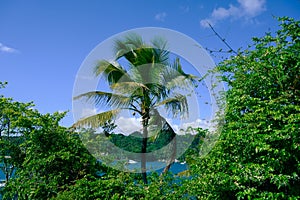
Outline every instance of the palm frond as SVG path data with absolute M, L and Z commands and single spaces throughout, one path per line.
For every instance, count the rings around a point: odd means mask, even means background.
M 128 81 L 130 78 L 125 70 L 119 65 L 113 64 L 110 62 L 106 60 L 100 60 L 94 69 L 94 73 L 97 77 L 98 76 L 101 74 L 103 74 L 107 80 L 109 84 L 112 84 L 117 82 L 121 80 L 121 79 L 124 80 Z
M 151 95 L 153 100 L 155 101 L 153 102 L 159 102 L 164 99 L 168 97 L 169 93 L 168 92 L 163 84 L 151 83 L 147 84 L 146 83 L 147 89 L 148 87 L 150 92 L 151 90 Z
M 166 80 L 165 86 L 168 91 L 172 91 L 172 90 L 177 88 L 185 90 L 185 91 L 192 88 L 191 85 L 190 81 L 187 80 L 184 76 L 180 75 L 176 76 L 175 76 L 171 78 L 168 79 L 170 80 Z M 166 76 L 165 78 L 167 78 Z
M 131 98 L 130 96 L 126 96 L 121 94 L 117 94 L 108 92 L 98 91 L 91 91 L 93 92 L 88 92 L 75 97 L 72 99 L 77 100 L 82 98 L 86 98 L 88 102 L 92 100 L 96 105 L 101 106 L 108 106 L 117 108 L 126 107 L 130 104 L 132 99 Z
M 136 33 L 133 32 L 125 36 L 125 38 L 124 42 L 126 45 L 130 45 L 135 48 L 140 48 L 144 46 L 145 45 L 143 40 L 141 36 Z
M 116 117 L 117 115 L 121 110 L 122 109 L 113 109 L 115 110 L 111 110 L 94 115 L 78 120 L 77 122 L 73 124 L 73 127 L 81 127 L 86 126 L 94 128 L 97 128 L 104 125 L 105 123 L 106 122 Z
M 142 39 L 142 37 L 137 34 L 133 33 L 130 33 L 122 40 L 119 39 L 115 40 L 115 44 L 114 49 L 116 57 L 116 61 L 117 60 L 122 57 L 125 57 L 128 61 L 132 63 L 136 60 L 137 56 L 134 51 L 137 49 L 143 48 L 144 47 L 144 43 Z
M 167 45 L 168 47 L 167 42 L 167 40 L 162 37 L 158 36 L 154 37 L 151 41 L 151 42 L 154 48 L 163 50 L 167 50 Z
M 159 64 L 154 64 L 152 69 L 148 76 L 149 76 L 150 81 L 151 80 L 149 84 L 146 84 L 149 89 L 156 97 L 158 101 L 159 101 L 168 97 L 172 91 L 173 89 L 180 88 L 184 90 L 188 89 L 192 86 L 190 84 L 186 79 L 186 78 L 172 68 L 167 65 Z
M 186 77 L 184 78 L 194 86 L 195 86 L 195 83 L 196 85 L 198 79 L 200 78 L 196 76 L 191 74 L 187 74 L 183 71 L 182 66 L 180 62 L 180 59 L 178 58 L 176 58 L 174 62 L 171 66 L 175 71 L 184 77 Z
M 143 83 L 143 84 L 152 83 L 156 83 L 159 77 L 156 77 L 156 75 L 160 75 L 153 70 L 156 68 L 156 64 L 148 63 L 146 64 L 142 64 L 137 66 L 133 66 L 129 72 L 131 78 L 136 82 Z M 139 62 L 141 62 L 140 60 Z
M 142 83 L 136 82 L 118 82 L 120 83 L 116 83 L 112 85 L 111 84 L 111 89 L 115 92 L 119 94 L 122 94 L 130 96 L 138 92 L 143 88 L 147 90 L 148 90 L 147 86 Z
M 168 64 L 169 56 L 170 52 L 167 49 L 167 42 L 164 38 L 160 37 L 156 37 L 150 42 L 152 42 L 154 53 L 156 60 L 155 58 L 155 63 Z
M 172 113 L 175 118 L 179 113 L 182 118 L 183 116 L 183 118 L 188 116 L 188 105 L 186 96 L 179 94 L 177 94 L 173 96 L 175 97 L 171 97 L 164 100 L 155 104 L 155 107 L 164 106 L 166 109 L 168 113 Z
M 152 45 L 148 45 L 143 41 L 142 37 L 136 34 L 132 33 L 128 35 L 122 40 L 115 40 L 115 45 L 114 50 L 116 54 L 116 60 L 120 59 L 121 57 L 125 57 L 127 61 L 128 61 L 134 66 L 140 66 L 145 64 L 158 63 L 162 63 L 166 64 L 169 58 L 169 52 L 165 49 L 167 45 L 167 42 L 161 38 L 156 38 L 152 41 Z
M 177 88 L 185 90 L 191 89 L 197 85 L 197 83 L 198 77 L 190 74 L 186 74 L 183 70 L 179 60 L 179 58 L 177 58 L 172 65 L 166 66 L 166 67 L 162 69 L 158 68 L 157 70 L 161 70 L 161 83 L 162 81 L 164 86 L 165 84 L 165 89 L 169 91 L 173 91 L 172 90 Z

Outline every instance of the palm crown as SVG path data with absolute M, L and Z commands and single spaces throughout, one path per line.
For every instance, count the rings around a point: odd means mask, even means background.
M 156 112 L 150 112 L 163 105 L 167 112 L 175 116 L 179 114 L 183 117 L 188 115 L 188 108 L 186 96 L 179 93 L 177 89 L 186 89 L 195 84 L 196 76 L 184 73 L 178 58 L 172 63 L 169 62 L 170 53 L 166 48 L 167 42 L 159 38 L 152 40 L 151 45 L 145 44 L 140 36 L 132 34 L 127 36 L 124 40 L 115 40 L 115 52 L 116 58 L 114 62 L 103 60 L 99 61 L 94 70 L 96 76 L 103 75 L 109 84 L 111 92 L 101 91 L 93 91 L 82 94 L 73 99 L 77 99 L 85 97 L 89 100 L 93 100 L 97 106 L 106 106 L 110 108 L 108 111 L 102 112 L 92 116 L 81 119 L 74 124 L 76 126 L 88 125 L 92 127 L 97 128 L 103 124 L 108 120 L 113 119 L 123 110 L 131 110 L 137 113 L 146 120 L 146 114 L 149 120 L 151 114 Z M 124 58 L 128 62 L 128 66 L 122 66 L 118 61 Z
M 167 49 L 167 42 L 160 38 L 153 39 L 150 44 L 146 44 L 140 36 L 135 34 L 131 34 L 120 40 L 116 40 L 114 49 L 116 57 L 114 61 L 102 60 L 98 63 L 94 69 L 94 74 L 98 76 L 102 75 L 108 83 L 110 91 L 93 91 L 85 93 L 74 98 L 77 99 L 85 97 L 89 100 L 93 100 L 97 106 L 108 106 L 107 111 L 99 113 L 95 115 L 81 119 L 74 124 L 76 126 L 86 125 L 97 128 L 109 120 L 115 119 L 122 110 L 129 110 L 140 115 L 143 128 L 143 136 L 144 140 L 142 146 L 142 153 L 146 153 L 146 146 L 149 128 L 150 125 L 158 127 L 158 131 L 167 121 L 158 113 L 158 108 L 162 107 L 170 114 L 174 116 L 179 116 L 184 117 L 188 115 L 188 108 L 187 97 L 179 92 L 188 88 L 196 83 L 196 76 L 184 73 L 178 57 L 171 64 L 170 59 L 170 53 Z M 145 168 L 145 158 L 142 157 L 142 168 Z

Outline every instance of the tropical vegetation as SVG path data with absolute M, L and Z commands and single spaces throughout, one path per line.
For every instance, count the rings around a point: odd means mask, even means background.
M 65 113 L 42 114 L 34 108 L 33 103 L 22 103 L 0 95 L 0 158 L 3 164 L 1 169 L 6 173 L 6 185 L 1 191 L 4 199 L 300 199 L 300 53 L 300 22 L 287 17 L 278 18 L 281 27 L 274 33 L 268 33 L 262 38 L 253 38 L 253 43 L 247 50 L 231 51 L 233 55 L 218 64 L 215 70 L 220 74 L 228 89 L 224 95 L 225 108 L 223 118 L 219 119 L 221 134 L 213 149 L 205 156 L 199 156 L 203 137 L 207 137 L 208 130 L 197 129 L 198 135 L 187 153 L 182 159 L 188 161 L 189 170 L 179 174 L 166 173 L 162 175 L 154 172 L 147 175 L 147 182 L 138 174 L 115 170 L 97 161 L 85 147 L 83 143 L 99 136 L 94 129 L 89 129 L 86 125 L 103 129 L 102 137 L 110 140 L 121 147 L 133 151 L 139 151 L 139 144 L 143 143 L 142 152 L 150 151 L 154 142 L 163 145 L 171 140 L 161 140 L 168 132 L 158 134 L 161 139 L 145 141 L 136 135 L 148 134 L 146 127 L 151 125 L 149 118 L 157 115 L 152 115 L 158 104 L 169 106 L 170 113 L 174 115 L 177 108 L 180 112 L 187 111 L 183 99 L 171 92 L 172 78 L 179 77 L 180 82 L 195 77 L 185 74 L 177 59 L 168 69 L 176 75 L 161 85 L 151 79 L 151 73 L 144 74 L 142 70 L 152 70 L 169 75 L 169 70 L 165 71 L 167 59 L 163 59 L 167 52 L 158 50 L 163 48 L 144 48 L 143 43 L 135 36 L 133 41 L 140 41 L 135 49 L 129 37 L 126 45 L 122 46 L 123 42 L 117 42 L 119 55 L 130 62 L 131 71 L 113 63 L 101 61 L 95 72 L 105 74 L 112 92 L 93 92 L 80 95 L 95 101 L 99 105 L 105 104 L 111 109 L 106 112 L 81 120 L 76 125 L 83 125 L 82 129 L 67 128 L 59 125 L 59 121 L 64 117 Z M 130 109 L 141 116 L 145 125 L 143 133 L 134 133 L 130 136 L 114 135 L 113 117 L 123 108 Z M 157 68 L 153 69 L 154 64 L 139 68 L 145 61 L 159 64 Z M 128 147 L 119 140 L 131 142 L 132 146 Z M 5 83 L 0 83 L 1 90 L 5 87 Z M 140 77 L 149 78 L 147 83 Z M 129 88 L 130 93 L 123 88 Z

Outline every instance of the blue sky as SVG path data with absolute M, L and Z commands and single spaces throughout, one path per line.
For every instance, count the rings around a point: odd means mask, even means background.
M 0 92 L 8 97 L 12 97 L 16 100 L 24 102 L 33 101 L 42 113 L 58 111 L 72 110 L 72 91 L 76 74 L 81 64 L 90 51 L 101 42 L 111 36 L 120 32 L 135 28 L 146 27 L 160 27 L 172 29 L 183 33 L 191 37 L 205 47 L 212 49 L 224 48 L 223 44 L 215 37 L 210 29 L 205 26 L 208 20 L 233 48 L 244 47 L 251 42 L 251 36 L 262 36 L 265 32 L 277 30 L 279 23 L 271 16 L 290 16 L 299 20 L 300 6 L 300 0 L 222 0 L 202 1 L 196 0 L 162 1 L 155 0 L 149 1 L 135 1 L 131 0 L 125 1 L 102 1 L 90 0 L 86 1 L 56 0 L 48 1 L 28 0 L 24 1 L 10 0 L 0 0 L 0 81 L 8 81 L 8 87 Z M 69 126 L 74 122 L 70 112 L 67 117 L 63 120 L 62 125 Z

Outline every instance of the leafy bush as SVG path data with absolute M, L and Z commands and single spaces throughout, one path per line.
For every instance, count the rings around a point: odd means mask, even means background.
M 76 134 L 63 127 L 59 126 L 59 121 L 65 114 L 54 113 L 53 115 L 48 114 L 44 115 L 37 113 L 37 117 L 31 121 L 31 130 L 21 137 L 25 137 L 25 141 L 19 145 L 24 155 L 24 161 L 17 167 L 16 176 L 8 181 L 4 191 L 4 199 L 9 199 L 16 195 L 20 199 L 46 199 L 56 195 L 59 191 L 63 190 L 69 185 L 73 184 L 74 181 L 80 179 L 89 174 L 95 174 L 97 169 L 97 161 L 89 153 L 85 148 Z
M 300 22 L 286 17 L 281 19 L 281 29 L 277 31 L 274 37 L 270 32 L 261 38 L 253 38 L 254 48 L 241 52 L 220 64 L 218 68 L 223 75 L 223 80 L 227 83 L 229 88 L 226 94 L 226 110 L 222 134 L 215 148 L 206 158 L 199 160 L 198 164 L 193 167 L 196 176 L 189 185 L 189 192 L 201 198 L 208 199 L 251 199 L 255 198 L 264 199 L 300 199 L 300 193 L 300 88 Z

